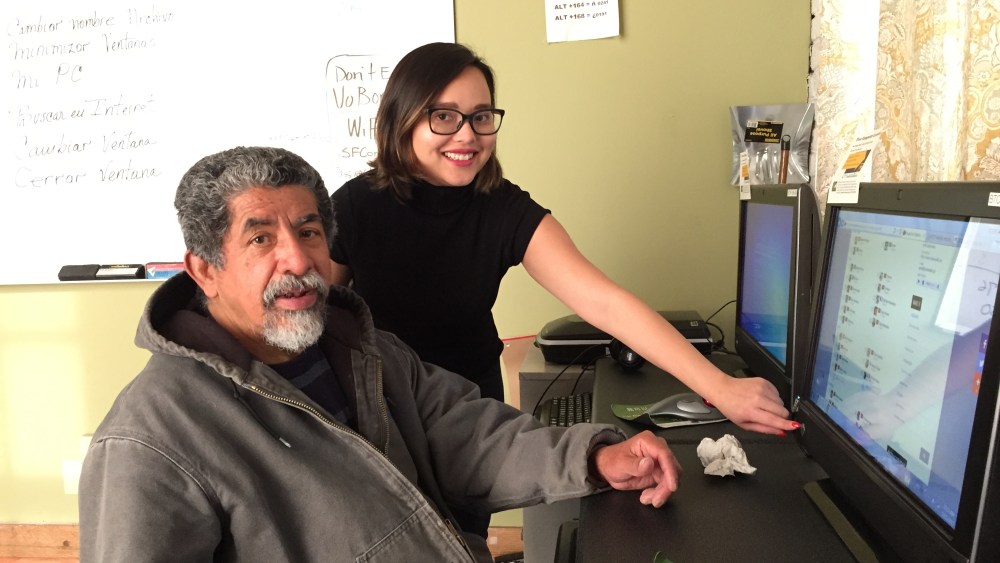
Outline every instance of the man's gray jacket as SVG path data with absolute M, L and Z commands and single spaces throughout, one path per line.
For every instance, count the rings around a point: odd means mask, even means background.
M 565 429 L 544 428 L 531 416 L 502 403 L 478 397 L 478 387 L 461 377 L 421 361 L 395 336 L 375 329 L 365 304 L 351 289 L 332 287 L 326 331 L 319 343 L 356 414 L 357 431 L 342 425 L 280 375 L 254 358 L 200 309 L 194 282 L 184 273 L 165 282 L 150 298 L 138 327 L 136 344 L 153 352 L 145 369 L 123 389 L 96 433 L 84 463 L 79 490 L 82 562 L 186 561 L 435 561 L 490 561 L 483 538 L 456 532 L 446 505 L 464 504 L 495 511 L 586 495 L 600 489 L 588 476 L 587 456 L 596 447 L 624 439 L 610 426 L 578 425 Z

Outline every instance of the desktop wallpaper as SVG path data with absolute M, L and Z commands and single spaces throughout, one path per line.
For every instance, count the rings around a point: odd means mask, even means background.
M 745 222 L 743 268 L 741 280 L 739 325 L 784 366 L 787 356 L 788 315 L 792 252 L 793 208 L 789 206 L 758 204 L 748 202 Z

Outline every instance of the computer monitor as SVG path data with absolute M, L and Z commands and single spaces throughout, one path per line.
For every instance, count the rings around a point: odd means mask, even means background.
M 793 375 L 801 371 L 809 350 L 810 309 L 819 239 L 819 213 L 814 191 L 808 184 L 751 186 L 749 199 L 740 200 L 740 209 L 735 340 L 735 351 L 747 365 L 747 374 L 762 377 L 774 383 L 787 407 L 791 405 Z
M 955 183 L 861 184 L 857 203 L 828 204 L 813 328 L 814 340 L 795 415 L 803 425 L 798 441 L 830 477 L 807 486 L 807 491 L 859 558 L 908 561 L 1000 561 L 997 446 L 1000 355 L 996 309 L 997 286 L 1000 281 L 1000 183 Z

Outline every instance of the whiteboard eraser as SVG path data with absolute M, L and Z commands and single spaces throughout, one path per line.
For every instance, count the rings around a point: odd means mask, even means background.
M 95 280 L 99 269 L 101 265 L 95 264 L 85 264 L 83 265 L 66 265 L 61 268 L 58 274 L 59 281 L 78 281 Z

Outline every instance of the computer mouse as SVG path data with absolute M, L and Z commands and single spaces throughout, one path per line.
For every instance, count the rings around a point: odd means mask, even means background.
M 655 403 L 643 405 L 625 404 L 611 404 L 612 413 L 622 420 L 654 426 L 661 428 L 667 428 L 714 423 L 728 420 L 719 410 L 705 402 L 700 396 L 693 392 L 684 392 L 671 395 Z
M 693 392 L 686 392 L 671 395 L 649 406 L 646 412 L 654 421 L 660 417 L 677 418 L 704 422 L 724 420 L 726 417 L 719 410 L 707 403 L 697 394 Z

